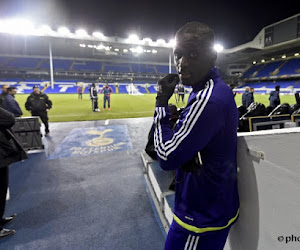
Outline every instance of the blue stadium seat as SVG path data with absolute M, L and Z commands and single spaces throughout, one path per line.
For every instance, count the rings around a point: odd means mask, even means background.
M 269 77 L 273 71 L 274 72 L 283 62 L 281 61 L 277 61 L 275 62 L 271 62 L 264 65 L 264 67 L 263 67 L 259 70 L 257 75 L 254 77 Z
M 158 73 L 162 73 L 167 74 L 169 73 L 169 66 L 167 65 L 155 65 L 156 68 Z M 173 65 L 171 68 L 171 73 L 177 73 L 176 69 Z
M 287 75 L 300 74 L 300 58 L 292 58 L 294 59 L 289 59 L 280 69 L 279 73 L 277 74 L 278 76 L 283 75 Z
M 97 72 L 101 71 L 102 65 L 102 63 L 101 62 L 91 61 L 75 61 L 72 68 L 73 70 L 86 71 L 90 71 Z
M 129 73 L 130 71 L 129 64 L 111 64 L 105 63 L 104 70 L 106 72 L 116 72 Z
M 156 73 L 154 66 L 154 65 L 138 64 L 132 64 L 132 69 L 134 73 Z
M 5 68 L 12 68 L 31 69 L 35 69 L 41 60 L 42 59 L 36 58 L 10 58 L 5 65 Z
M 250 78 L 253 73 L 257 71 L 264 66 L 261 64 L 258 65 L 256 64 L 254 65 L 250 68 L 243 74 L 243 78 Z

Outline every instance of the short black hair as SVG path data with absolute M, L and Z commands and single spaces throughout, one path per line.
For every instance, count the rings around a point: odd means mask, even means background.
M 7 90 L 8 92 L 12 90 L 15 90 L 17 88 L 15 87 L 11 86 L 13 87 L 8 87 Z
M 275 86 L 275 90 L 278 91 L 280 90 L 280 85 L 276 85 L 278 86 Z
M 205 24 L 200 22 L 194 21 L 195 22 L 190 22 L 181 27 L 177 32 L 176 35 L 187 34 L 191 34 L 200 40 L 204 41 L 205 43 L 213 45 L 214 43 L 215 38 L 214 31 L 209 26 Z

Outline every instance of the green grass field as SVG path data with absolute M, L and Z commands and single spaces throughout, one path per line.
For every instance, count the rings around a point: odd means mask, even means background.
M 101 112 L 92 113 L 91 102 L 88 94 L 83 94 L 83 100 L 77 100 L 77 94 L 50 94 L 48 95 L 53 104 L 53 109 L 50 110 L 49 117 L 50 122 L 74 121 L 97 120 L 110 119 L 125 118 L 148 117 L 152 117 L 155 104 L 155 94 L 136 95 L 120 94 L 111 95 L 111 111 L 102 111 L 103 103 L 103 96 L 100 94 L 98 101 Z M 28 95 L 23 94 L 16 95 L 16 99 L 22 109 L 24 114 L 23 116 L 30 116 L 29 112 L 25 110 L 25 102 L 28 96 Z M 255 95 L 255 102 L 264 103 L 267 107 L 269 103 L 268 99 L 269 95 Z M 294 96 L 281 96 L 281 103 L 295 104 L 295 100 Z M 237 106 L 241 105 L 241 95 L 237 95 L 235 99 L 236 99 Z M 176 104 L 174 96 L 171 99 L 170 103 Z M 184 104 L 181 104 L 177 107 L 184 107 Z M 186 95 L 187 100 L 188 95 Z

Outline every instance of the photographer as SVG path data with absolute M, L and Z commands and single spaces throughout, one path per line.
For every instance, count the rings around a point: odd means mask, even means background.
M 176 45 L 174 49 L 174 55 L 175 63 L 179 76 L 175 74 L 170 74 L 158 82 L 158 90 L 156 100 L 156 106 L 154 118 L 154 145 L 161 168 L 165 170 L 176 170 L 174 219 L 169 231 L 165 245 L 165 250 L 176 249 L 223 249 L 231 226 L 237 219 L 239 212 L 239 204 L 237 188 L 237 169 L 236 162 L 238 114 L 232 91 L 222 80 L 214 66 L 217 55 L 213 49 L 214 41 L 214 33 L 207 25 L 197 22 L 185 24 L 176 34 Z M 185 108 L 182 112 L 174 130 L 172 130 L 169 119 L 168 101 L 174 92 L 175 85 L 180 81 L 187 86 L 191 86 L 192 90 Z M 188 167 L 195 157 L 200 153 L 201 158 L 196 166 Z

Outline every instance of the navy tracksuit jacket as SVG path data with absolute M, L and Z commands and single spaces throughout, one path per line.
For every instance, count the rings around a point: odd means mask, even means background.
M 237 167 L 236 162 L 238 113 L 232 91 L 220 78 L 216 68 L 212 68 L 206 78 L 194 87 L 189 97 L 187 105 L 181 115 L 173 131 L 170 125 L 168 107 L 156 107 L 154 118 L 155 129 L 154 140 L 155 147 L 161 168 L 165 170 L 176 170 L 174 220 L 182 227 L 194 233 L 202 233 L 224 229 L 232 224 L 237 219 L 239 212 L 239 202 L 237 184 Z M 180 167 L 195 156 L 200 151 L 203 164 L 196 173 L 184 172 Z

